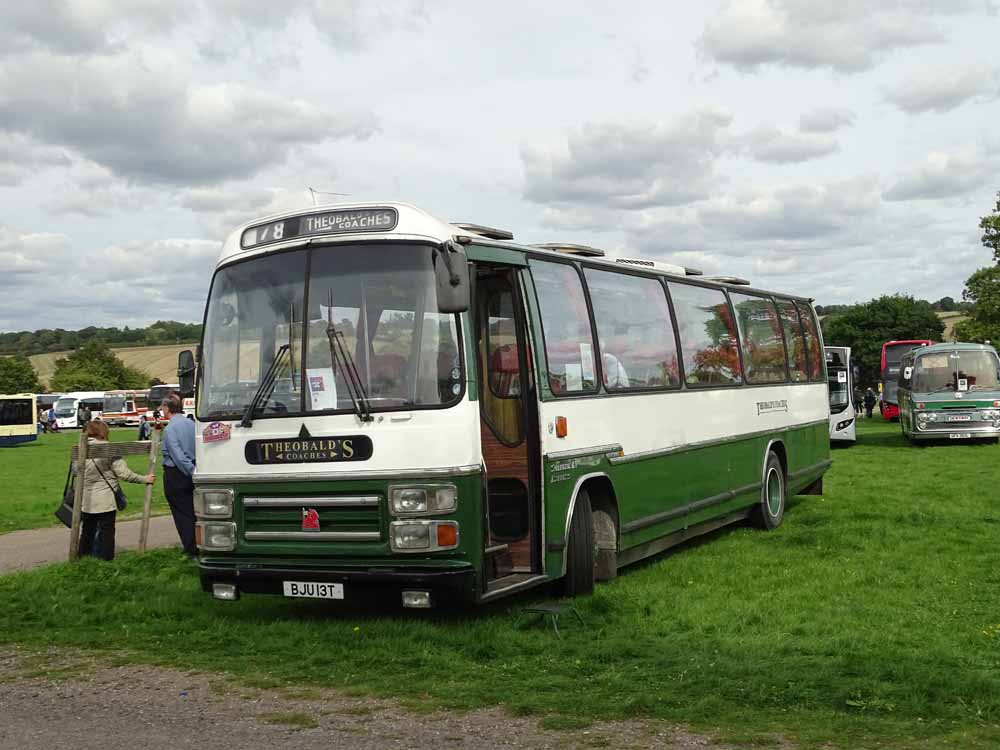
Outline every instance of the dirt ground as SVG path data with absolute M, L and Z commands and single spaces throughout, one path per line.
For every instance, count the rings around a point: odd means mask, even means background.
M 0 646 L 0 750 L 181 750 L 189 748 L 200 750 L 356 748 L 360 750 L 394 748 L 492 749 L 497 748 L 659 748 L 666 750 L 722 750 L 733 746 L 713 743 L 712 739 L 659 723 L 638 721 L 596 723 L 586 728 L 545 729 L 538 717 L 512 717 L 499 707 L 466 713 L 453 712 L 413 713 L 390 701 L 351 697 L 329 690 L 253 689 L 211 674 L 189 673 L 151 666 L 110 666 L 81 655 L 57 651 L 40 655 Z

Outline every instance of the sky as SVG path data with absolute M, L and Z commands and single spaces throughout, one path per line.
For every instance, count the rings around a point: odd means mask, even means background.
M 408 201 L 443 219 L 507 228 L 521 242 L 577 242 L 623 256 L 656 258 L 750 280 L 757 287 L 811 296 L 820 304 L 850 303 L 897 291 L 930 300 L 960 296 L 965 278 L 992 259 L 979 241 L 978 219 L 992 210 L 1000 184 L 1000 4 L 995 0 L 806 0 L 464 2 L 457 0 L 37 0 L 5 4 L 0 32 L 0 331 L 147 324 L 158 319 L 199 321 L 222 240 L 241 223 L 277 211 L 312 206 L 311 186 L 321 201 Z

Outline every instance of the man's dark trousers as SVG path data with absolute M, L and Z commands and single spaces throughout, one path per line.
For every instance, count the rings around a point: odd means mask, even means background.
M 163 472 L 165 494 L 185 553 L 192 555 L 198 554 L 195 543 L 195 518 L 193 502 L 193 493 L 194 487 L 192 479 L 175 467 L 169 466 L 163 466 Z

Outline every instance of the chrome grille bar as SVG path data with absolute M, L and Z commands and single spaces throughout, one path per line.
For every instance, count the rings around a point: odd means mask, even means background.
M 248 531 L 243 535 L 247 541 L 378 541 L 382 538 L 380 532 L 360 532 L 338 531 L 325 532 L 319 531 Z
M 332 497 L 247 497 L 242 500 L 245 507 L 266 508 L 311 507 L 315 508 L 326 507 L 378 507 L 380 496 L 340 496 Z

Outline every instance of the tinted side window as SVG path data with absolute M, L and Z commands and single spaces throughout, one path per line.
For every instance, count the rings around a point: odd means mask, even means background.
M 795 303 L 802 321 L 807 347 L 807 369 L 810 381 L 823 380 L 823 365 L 824 359 L 820 350 L 818 329 L 810 307 L 802 303 Z
M 748 383 L 777 383 L 786 381 L 786 356 L 782 337 L 781 324 L 775 307 L 772 301 L 764 298 L 735 293 L 730 294 L 736 314 L 744 356 L 745 375 Z
M 532 260 L 531 266 L 544 336 L 550 389 L 556 394 L 567 394 L 593 392 L 598 389 L 593 351 L 593 337 L 582 282 L 574 266 L 566 264 Z
M 689 386 L 697 387 L 741 384 L 742 379 L 737 339 L 737 331 L 725 294 L 722 290 L 669 282 L 669 287 L 679 330 L 686 381 Z
M 626 389 L 676 387 L 680 385 L 678 354 L 669 307 L 663 287 L 658 280 L 587 268 L 585 274 L 596 321 L 604 384 L 609 391 Z
M 777 307 L 781 321 L 786 344 L 788 369 L 793 382 L 804 382 L 808 379 L 806 365 L 806 350 L 800 320 L 794 303 L 786 300 L 777 300 Z

